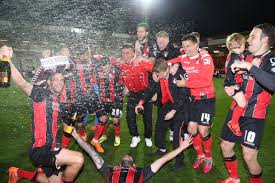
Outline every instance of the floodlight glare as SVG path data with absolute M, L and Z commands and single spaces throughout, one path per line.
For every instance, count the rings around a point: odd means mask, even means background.
M 145 6 L 149 6 L 149 4 L 153 1 L 151 0 L 141 0 L 142 4 Z

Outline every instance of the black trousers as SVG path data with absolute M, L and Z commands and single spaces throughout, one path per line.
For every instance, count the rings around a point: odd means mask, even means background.
M 187 131 L 185 123 L 188 123 L 189 117 L 189 105 L 188 101 L 181 110 L 176 112 L 174 117 L 170 120 L 164 120 L 167 113 L 171 111 L 171 107 L 167 106 L 163 106 L 158 108 L 158 117 L 156 125 L 155 136 L 155 145 L 160 149 L 166 149 L 166 132 L 173 124 L 174 129 L 173 138 L 173 148 L 175 149 L 179 147 L 179 140 L 182 136 L 183 138 L 183 133 L 186 133 Z M 181 154 L 176 157 L 182 159 L 183 159 L 183 153 L 181 153 Z
M 127 100 L 126 117 L 127 123 L 129 130 L 131 136 L 139 136 L 139 135 L 136 122 L 136 117 L 135 108 L 138 103 L 143 96 L 144 95 L 143 91 L 139 92 L 131 92 L 130 90 Z M 145 138 L 151 138 L 152 134 L 152 109 L 153 107 L 152 102 L 148 102 L 144 104 L 143 120 L 145 132 L 144 133 Z
M 184 133 L 188 133 L 187 130 L 187 126 L 188 122 L 184 116 L 185 115 L 187 115 L 186 111 L 179 111 L 182 112 L 177 114 L 179 115 L 175 115 L 174 124 L 173 142 L 173 148 L 175 149 L 179 147 L 179 140 L 181 137 L 184 138 Z M 183 152 L 176 156 L 176 160 L 179 161 L 183 160 L 184 158 Z

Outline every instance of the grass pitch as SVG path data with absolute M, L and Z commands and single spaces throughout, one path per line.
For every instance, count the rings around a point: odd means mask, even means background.
M 7 171 L 10 166 L 14 166 L 28 170 L 35 170 L 35 167 L 30 160 L 28 155 L 28 151 L 31 140 L 31 100 L 19 90 L 16 86 L 13 85 L 9 88 L 0 88 L 0 132 L 1 136 L 0 141 L 0 182 L 7 182 L 8 176 Z M 222 126 L 232 98 L 226 96 L 223 90 L 223 83 L 222 79 L 215 79 L 216 101 L 216 113 L 213 127 L 211 131 L 213 138 L 213 151 L 214 167 L 211 173 L 204 175 L 200 170 L 196 171 L 192 169 L 192 164 L 196 157 L 195 151 L 191 148 L 185 151 L 184 168 L 174 173 L 171 169 L 174 162 L 172 161 L 166 164 L 155 176 L 150 179 L 149 183 L 163 183 L 168 182 L 175 183 L 179 182 L 194 183 L 216 183 L 220 179 L 225 179 L 228 175 L 223 163 L 221 152 L 219 145 L 220 142 L 219 137 Z M 121 145 L 117 148 L 113 146 L 114 136 L 113 128 L 108 128 L 108 139 L 103 144 L 105 152 L 102 156 L 107 163 L 115 165 L 119 163 L 121 157 L 127 153 L 133 156 L 137 166 L 143 167 L 151 164 L 155 160 L 149 154 L 155 151 L 156 147 L 150 148 L 145 146 L 143 134 L 143 124 L 139 115 L 138 120 L 138 127 L 142 140 L 136 149 L 131 149 L 129 145 L 131 140 L 124 115 L 121 122 Z M 274 156 L 275 152 L 275 106 L 274 102 L 270 105 L 268 116 L 265 122 L 265 131 L 261 143 L 261 147 L 259 153 L 259 160 L 263 168 L 263 181 L 266 183 L 274 183 L 275 179 L 274 175 L 275 169 L 275 160 Z M 104 178 L 96 169 L 89 157 L 85 153 L 85 164 L 82 171 L 75 182 L 79 183 L 101 183 L 106 182 Z M 239 164 L 239 173 L 242 183 L 248 183 L 248 174 L 242 157 L 240 145 L 236 145 L 235 150 Z M 77 144 L 73 141 L 68 148 L 72 149 L 82 151 Z M 87 129 L 89 136 L 89 141 L 92 137 L 94 132 L 89 130 L 92 122 L 88 124 Z M 172 150 L 172 146 L 167 139 L 168 151 Z M 156 119 L 156 113 L 154 113 L 154 122 Z M 23 180 L 19 182 L 29 182 Z

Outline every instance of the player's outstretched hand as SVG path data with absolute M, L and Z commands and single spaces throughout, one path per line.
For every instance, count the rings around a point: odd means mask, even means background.
M 182 137 L 181 137 L 179 142 L 179 146 L 184 149 L 185 149 L 193 143 L 192 141 L 193 139 L 191 135 L 185 140 L 184 141 Z

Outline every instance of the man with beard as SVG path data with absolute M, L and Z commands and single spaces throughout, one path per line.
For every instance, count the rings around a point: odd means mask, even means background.
M 35 164 L 42 167 L 43 171 L 35 172 L 30 172 L 14 167 L 10 167 L 9 172 L 9 183 L 14 183 L 22 178 L 34 181 L 43 182 L 60 182 L 69 183 L 74 181 L 80 170 L 84 162 L 84 159 L 82 154 L 78 152 L 69 150 L 61 147 L 60 140 L 60 136 L 59 132 L 61 119 L 60 99 L 60 95 L 64 86 L 64 77 L 63 73 L 64 67 L 57 67 L 55 72 L 47 72 L 47 76 L 46 80 L 47 84 L 46 88 L 33 85 L 25 80 L 13 64 L 14 63 L 10 62 L 11 70 L 11 77 L 15 84 L 26 94 L 31 97 L 33 109 L 32 122 L 32 143 L 29 151 L 30 157 Z M 12 49 L 7 47 L 2 47 L 0 51 L 10 49 L 9 58 L 12 58 Z M 1 59 L 3 55 L 0 55 Z
M 148 58 L 149 54 L 149 49 L 151 45 L 149 41 L 149 33 L 150 29 L 148 24 L 146 23 L 141 23 L 137 25 L 137 41 L 135 43 L 135 53 L 137 56 L 141 56 L 145 58 Z
M 247 101 L 247 105 L 239 121 L 241 131 L 243 135 L 241 136 L 237 136 L 229 129 L 228 124 L 232 117 L 232 111 L 237 105 L 235 101 L 233 102 L 225 120 L 225 121 L 221 135 L 222 142 L 221 143 L 221 147 L 224 159 L 225 165 L 230 175 L 230 177 L 225 180 L 221 181 L 221 183 L 241 183 L 238 174 L 238 163 L 233 148 L 238 141 L 242 145 L 243 157 L 248 168 L 250 176 L 250 183 L 262 183 L 262 169 L 258 161 L 258 153 L 260 145 L 260 140 L 264 131 L 264 122 L 266 117 L 267 109 L 271 102 L 273 93 L 275 90 L 275 54 L 270 49 L 274 46 L 275 38 L 275 29 L 273 25 L 266 23 L 255 26 L 251 32 L 247 41 L 248 43 L 248 49 L 254 59 L 258 59 L 261 61 L 258 67 L 253 65 L 249 59 L 244 62 L 236 62 L 231 65 L 232 72 L 236 72 L 239 70 L 244 70 L 248 72 L 242 75 L 243 80 L 242 87 L 246 89 L 244 91 Z M 230 96 L 234 95 L 235 89 L 232 85 L 225 88 L 226 93 Z
M 190 145 L 192 144 L 192 139 L 191 135 L 188 139 L 184 140 L 180 137 L 179 143 L 179 147 L 176 149 L 168 153 L 162 157 L 158 159 L 150 165 L 144 168 L 137 167 L 134 163 L 132 157 L 128 155 L 123 156 L 119 165 L 115 166 L 109 166 L 97 152 L 87 143 L 82 140 L 82 139 L 74 129 L 69 129 L 69 132 L 67 129 L 64 131 L 71 133 L 72 135 L 83 149 L 88 153 L 94 163 L 96 167 L 105 177 L 107 183 L 118 183 L 116 182 L 125 183 L 131 183 L 135 182 L 142 183 L 146 181 L 157 173 L 157 172 L 162 166 L 175 157 L 179 154 Z

